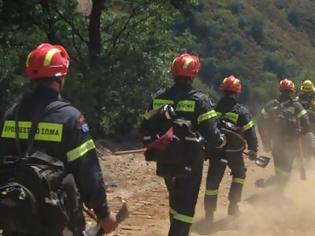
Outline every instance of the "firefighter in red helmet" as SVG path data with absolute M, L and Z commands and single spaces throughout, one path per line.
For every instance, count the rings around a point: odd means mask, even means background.
M 19 175 L 23 173 L 24 168 L 16 166 L 22 156 L 26 158 L 22 159 L 30 166 L 36 165 L 34 160 L 41 165 L 34 167 L 40 170 L 45 167 L 45 171 L 38 171 L 38 177 L 48 182 L 50 191 L 43 201 L 37 196 L 43 196 L 45 189 L 36 189 L 36 186 L 30 186 L 32 190 L 31 194 L 36 197 L 37 204 L 31 209 L 38 209 L 39 215 L 39 221 L 37 225 L 30 228 L 27 222 L 32 221 L 33 226 L 36 219 L 31 217 L 32 212 L 27 213 L 29 217 L 23 218 L 15 217 L 6 211 L 0 210 L 0 227 L 9 235 L 16 233 L 21 233 L 32 236 L 35 231 L 37 235 L 61 235 L 65 227 L 69 228 L 74 235 L 83 235 L 84 226 L 84 220 L 81 203 L 94 210 L 104 231 L 108 233 L 114 230 L 117 225 L 115 214 L 111 212 L 106 199 L 105 186 L 94 143 L 90 135 L 88 126 L 83 115 L 68 102 L 62 99 L 60 93 L 64 86 L 65 78 L 68 73 L 70 59 L 66 50 L 62 46 L 43 43 L 29 53 L 26 62 L 26 75 L 34 85 L 33 90 L 27 94 L 7 111 L 1 124 L 0 151 L 0 174 L 4 173 L 2 168 L 20 168 L 21 172 L 15 172 L 13 177 L 25 184 Z M 58 212 L 62 208 L 65 215 L 64 221 L 59 217 L 49 214 L 41 208 L 51 203 L 55 203 L 50 205 L 51 212 Z M 6 180 L 6 175 L 1 175 L 0 185 L 2 193 L 5 192 L 3 185 Z M 16 157 L 17 162 L 8 166 L 6 159 Z M 32 175 L 26 175 L 25 179 L 30 178 L 36 178 Z M 35 131 L 31 142 L 32 131 L 35 124 Z M 53 175 L 55 183 L 49 183 Z M 23 188 L 17 187 L 14 191 L 20 189 L 23 193 Z M 56 162 L 60 171 L 56 172 Z M 24 180 L 32 184 L 32 179 Z M 23 224 L 23 229 L 15 226 Z M 1 200 L 0 209 L 4 208 Z M 15 210 L 19 211 L 19 204 Z M 52 173 L 50 177 L 45 174 Z M 26 197 L 30 191 L 26 191 Z
M 215 118 L 216 114 L 213 108 L 213 104 L 206 94 L 192 88 L 192 83 L 200 68 L 200 62 L 198 57 L 185 53 L 175 58 L 171 66 L 171 74 L 174 80 L 174 85 L 169 88 L 159 90 L 155 95 L 144 117 L 141 127 L 141 131 L 145 142 L 154 139 L 161 130 L 156 130 L 164 122 L 170 121 L 175 117 L 180 118 L 175 121 L 180 121 L 181 127 L 189 127 L 190 134 L 200 133 L 203 139 L 207 140 L 207 145 L 210 148 L 222 148 L 225 144 L 225 137 L 220 132 L 216 126 Z M 170 216 L 170 225 L 168 236 L 188 236 L 193 219 L 196 204 L 201 181 L 203 164 L 203 150 L 202 146 L 195 149 L 189 148 L 190 143 L 196 140 L 190 136 L 185 136 L 185 140 L 181 140 L 181 134 L 177 134 L 170 146 L 175 145 L 175 147 L 184 143 L 180 150 L 172 151 L 172 156 L 168 159 L 162 155 L 162 159 L 156 159 L 157 165 L 157 174 L 164 178 L 169 194 Z M 155 116 L 161 116 L 166 119 L 156 119 Z M 177 163 L 168 163 L 178 159 Z M 184 160 L 190 160 L 187 164 Z M 176 133 L 177 128 L 174 128 Z M 166 159 L 163 163 L 163 158 Z
M 291 173 L 294 158 L 301 155 L 301 145 L 302 138 L 306 145 L 311 149 L 313 146 L 313 137 L 308 114 L 296 97 L 296 87 L 292 80 L 284 79 L 279 82 L 279 88 L 280 94 L 278 98 L 272 100 L 265 105 L 261 112 L 258 122 L 258 127 L 262 141 L 263 147 L 265 151 L 272 152 L 275 170 L 275 175 L 266 180 L 261 179 L 256 182 L 257 186 L 262 187 L 272 184 L 275 184 L 280 187 L 279 190 L 282 190 L 285 185 L 288 181 Z
M 232 181 L 228 198 L 229 199 L 228 214 L 233 216 L 238 214 L 239 211 L 238 204 L 241 198 L 242 189 L 245 181 L 246 169 L 244 165 L 243 152 L 244 147 L 239 150 L 226 150 L 224 149 L 219 152 L 212 154 L 209 158 L 209 166 L 206 184 L 206 188 L 204 202 L 204 207 L 206 215 L 205 223 L 211 224 L 213 220 L 214 212 L 216 208 L 220 183 L 224 175 L 225 170 L 227 165 L 231 169 Z M 218 102 L 215 108 L 217 114 L 218 124 L 219 128 L 225 128 L 237 133 L 239 137 L 245 139 L 248 147 L 249 159 L 254 160 L 256 159 L 258 145 L 255 130 L 255 124 L 248 109 L 237 101 L 237 97 L 241 92 L 242 88 L 241 81 L 232 75 L 223 79 L 220 89 L 223 94 L 223 96 Z

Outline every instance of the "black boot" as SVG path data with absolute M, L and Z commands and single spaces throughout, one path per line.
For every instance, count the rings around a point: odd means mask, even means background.
M 206 212 L 205 219 L 204 219 L 206 223 L 211 224 L 213 223 L 214 216 L 214 212 Z
M 230 202 L 229 206 L 228 207 L 228 215 L 233 216 L 237 216 L 239 213 L 240 212 L 239 209 L 238 203 L 234 202 Z

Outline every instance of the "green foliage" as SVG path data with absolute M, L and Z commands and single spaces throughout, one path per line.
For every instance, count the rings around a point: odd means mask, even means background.
M 41 42 L 45 42 L 50 38 L 63 44 L 70 53 L 71 59 L 70 73 L 67 79 L 67 84 L 64 95 L 87 116 L 89 123 L 96 135 L 116 135 L 127 133 L 136 127 L 148 103 L 150 96 L 160 85 L 170 82 L 168 72 L 170 63 L 176 55 L 186 51 L 185 47 L 190 46 L 192 38 L 187 30 L 177 37 L 172 30 L 173 25 L 183 18 L 182 12 L 187 13 L 187 8 L 197 5 L 195 1 L 187 1 L 185 7 L 181 5 L 175 6 L 168 1 L 134 0 L 119 2 L 119 9 L 114 1 L 109 2 L 101 18 L 101 47 L 100 64 L 92 68 L 88 67 L 88 46 L 89 40 L 88 19 L 83 17 L 76 11 L 76 0 L 67 1 L 57 0 L 49 1 L 49 13 L 40 3 L 18 0 L 18 2 L 6 1 L 7 24 L 2 24 L 5 34 L 0 34 L 0 52 L 5 56 L 0 59 L 0 84 L 2 88 L 0 95 L 2 105 L 1 112 L 20 95 L 25 81 L 22 77 L 27 53 Z M 16 12 L 17 4 L 22 8 L 27 10 L 24 12 Z M 46 23 L 50 20 L 50 24 Z
M 298 83 L 303 79 L 314 77 L 313 67 L 315 63 L 315 49 L 310 44 L 314 45 L 315 39 L 314 32 L 315 6 L 311 0 L 300 2 L 284 0 L 277 0 L 264 3 L 260 1 L 226 0 L 219 1 L 199 0 L 162 0 L 107 0 L 101 16 L 101 48 L 96 63 L 89 64 L 89 17 L 83 17 L 76 9 L 76 0 L 29 1 L 21 0 L 0 0 L 1 27 L 0 38 L 0 87 L 0 114 L 21 95 L 28 86 L 23 76 L 26 56 L 38 43 L 47 41 L 64 45 L 70 53 L 71 64 L 64 96 L 85 113 L 95 135 L 119 135 L 127 133 L 136 128 L 153 93 L 160 87 L 172 82 L 168 73 L 171 62 L 175 56 L 184 52 L 194 53 L 201 58 L 201 70 L 194 84 L 212 96 L 217 97 L 218 87 L 224 77 L 233 73 L 242 80 L 244 90 L 240 101 L 249 102 L 256 107 L 256 103 L 264 103 L 276 94 L 276 83 L 278 79 L 288 76 Z M 295 26 L 290 28 L 288 21 Z M 50 3 L 45 7 L 44 2 Z
M 264 69 L 271 72 L 275 73 L 280 79 L 286 77 L 291 77 L 295 76 L 298 72 L 298 68 L 296 62 L 292 59 L 288 59 L 279 53 L 277 52 L 271 52 L 273 53 L 268 53 L 265 59 L 264 64 Z
M 240 14 L 242 11 L 244 7 L 243 5 L 243 1 L 241 0 L 232 0 L 228 5 L 228 7 L 233 14 Z
M 243 46 L 243 42 L 244 42 L 240 35 L 233 35 L 230 40 L 229 45 L 229 53 L 232 55 L 238 54 L 237 53 L 242 51 L 244 47 Z
M 287 14 L 287 18 L 288 20 L 293 26 L 298 27 L 300 26 L 302 14 L 303 14 L 300 10 L 295 8 L 292 8 L 288 10 Z
M 275 0 L 274 5 L 275 3 L 275 6 L 279 9 L 287 8 L 288 4 L 288 0 Z
M 261 43 L 264 37 L 263 24 L 263 17 L 259 15 L 249 16 L 244 15 L 239 18 L 239 27 L 244 30 L 245 34 L 249 37 L 251 36 L 257 43 Z
M 255 85 L 256 86 L 250 86 L 252 87 L 251 91 L 250 100 L 251 101 L 250 105 L 263 104 L 267 103 L 271 99 L 276 97 L 278 93 L 278 85 L 279 79 L 278 81 L 277 75 L 269 72 L 265 72 L 263 75 Z

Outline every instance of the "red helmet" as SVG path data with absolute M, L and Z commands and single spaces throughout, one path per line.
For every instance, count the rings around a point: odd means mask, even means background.
M 289 81 L 286 77 L 285 79 L 281 80 L 279 84 L 279 88 L 280 92 L 287 92 L 294 93 L 296 92 L 296 88 L 294 83 L 290 80 Z
M 200 61 L 198 57 L 190 55 L 190 54 L 185 53 L 175 58 L 172 63 L 171 68 L 171 74 L 174 76 L 181 76 L 190 77 L 192 78 L 196 76 L 199 71 L 200 67 Z
M 32 80 L 34 80 L 51 77 L 55 77 L 65 76 L 67 73 L 69 65 L 69 56 L 66 50 L 62 46 L 58 45 L 53 45 L 46 43 L 42 43 L 30 53 L 27 58 L 26 65 L 26 76 Z
M 233 75 L 229 75 L 231 76 L 224 78 L 224 80 L 222 82 L 220 87 L 221 91 L 226 92 L 233 92 L 238 94 L 240 93 L 242 88 L 241 81 Z

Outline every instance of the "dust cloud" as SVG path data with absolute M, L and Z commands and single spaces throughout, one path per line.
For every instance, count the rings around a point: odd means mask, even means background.
M 293 171 L 290 181 L 282 193 L 274 187 L 270 187 L 261 189 L 251 186 L 250 192 L 245 196 L 240 204 L 241 213 L 237 218 L 233 218 L 219 212 L 214 223 L 211 227 L 211 233 L 200 233 L 196 226 L 191 236 L 203 235 L 226 236 L 302 236 L 315 235 L 315 167 L 314 160 L 311 161 L 314 163 L 308 163 L 307 174 L 307 181 L 300 180 L 297 169 Z

